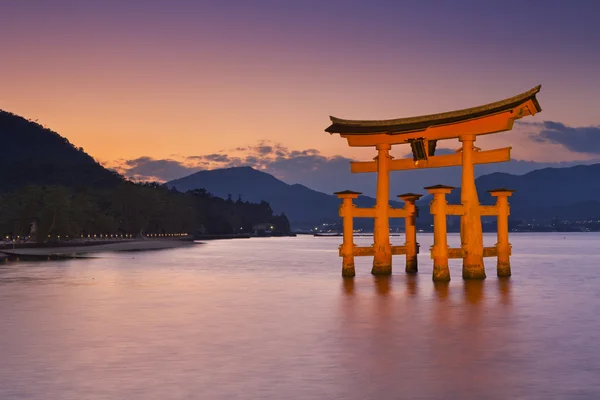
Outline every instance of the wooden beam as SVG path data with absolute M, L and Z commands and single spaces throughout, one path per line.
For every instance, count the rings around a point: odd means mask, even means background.
M 498 207 L 495 205 L 480 205 L 479 210 L 480 208 L 480 215 L 483 216 L 497 216 L 498 214 Z
M 506 162 L 510 161 L 510 154 L 512 147 L 507 147 L 498 149 L 481 151 L 474 152 L 473 156 L 474 164 L 483 164 L 501 162 Z
M 464 215 L 464 206 L 460 204 L 458 205 L 446 205 L 446 214 L 449 215 L 459 216 Z
M 451 259 L 464 258 L 464 250 L 461 248 L 448 248 L 448 258 Z M 492 246 L 490 247 L 484 247 L 483 250 L 483 257 L 497 257 L 497 248 L 496 246 Z
M 375 218 L 375 208 L 360 208 L 354 207 L 351 216 L 355 218 Z M 389 218 L 404 218 L 407 216 L 407 212 L 403 209 L 396 208 L 389 208 L 388 215 Z
M 352 217 L 357 218 L 374 218 L 375 216 L 375 208 L 353 208 L 352 211 Z
M 354 147 L 371 147 L 377 144 L 403 144 L 407 143 L 409 139 L 425 138 L 427 140 L 440 140 L 456 138 L 462 135 L 479 135 L 490 134 L 510 130 L 515 119 L 521 118 L 523 115 L 517 114 L 522 105 L 503 112 L 489 116 L 453 124 L 435 126 L 419 131 L 396 134 L 392 132 L 384 132 L 366 135 L 362 134 L 340 134 L 340 136 L 347 139 L 349 146 Z
M 374 248 L 371 246 L 367 247 L 363 247 L 355 246 L 353 249 L 353 255 L 356 256 L 373 256 L 375 252 L 374 253 Z M 342 256 L 341 249 L 340 251 L 340 256 Z
M 534 100 L 529 100 L 524 104 L 528 111 L 529 111 L 529 115 L 534 115 L 537 113 L 537 109 L 534 104 L 533 101 Z
M 422 160 L 417 163 L 411 158 L 399 159 L 390 161 L 390 171 L 423 169 L 432 168 L 437 168 L 462 165 L 462 156 L 459 152 L 455 154 L 443 155 L 430 157 L 426 160 Z M 510 155 L 511 147 L 474 152 L 473 157 L 474 164 L 483 164 L 510 161 Z M 376 161 L 354 161 L 350 163 L 352 173 L 370 173 L 377 172 L 377 166 Z
M 354 246 L 353 251 L 353 256 L 374 256 L 375 250 L 373 246 Z M 390 246 L 392 255 L 402 255 L 406 254 L 407 250 L 406 246 L 399 245 L 397 246 Z M 343 252 L 341 246 L 339 249 L 339 256 L 343 258 Z
M 408 214 L 406 210 L 398 208 L 390 208 L 389 211 L 389 218 L 404 218 L 408 216 Z
M 351 169 L 351 173 L 370 173 L 377 172 L 377 168 L 376 161 L 351 161 L 350 163 Z
M 448 258 L 451 259 L 463 258 L 464 256 L 464 252 L 462 248 L 448 248 Z
M 407 253 L 407 248 L 408 247 L 399 245 L 400 246 L 391 246 L 391 249 L 392 255 L 403 255 Z
M 491 246 L 493 247 L 484 247 L 483 252 L 483 257 L 497 257 L 498 253 L 498 250 L 496 246 Z

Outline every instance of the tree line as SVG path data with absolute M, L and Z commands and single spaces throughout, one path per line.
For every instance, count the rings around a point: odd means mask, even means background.
M 118 185 L 108 188 L 81 187 L 75 188 L 53 185 L 27 185 L 0 195 L 0 234 L 11 237 L 27 236 L 34 221 L 37 227 L 37 239 L 86 237 L 90 235 L 131 235 L 135 237 L 140 234 L 220 234 L 251 233 L 254 225 L 266 223 L 272 225 L 274 234 L 289 234 L 290 226 L 285 214 L 275 215 L 267 202 L 253 203 L 216 197 L 202 189 L 198 189 L 182 193 L 158 183 L 138 183 L 123 181 Z

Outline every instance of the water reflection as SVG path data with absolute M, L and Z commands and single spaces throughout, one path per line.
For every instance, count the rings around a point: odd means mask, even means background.
M 450 282 L 433 282 L 436 297 L 439 301 L 443 302 L 447 301 L 449 294 L 449 290 Z
M 355 285 L 355 279 L 352 277 L 353 278 L 347 277 L 341 279 L 342 283 L 342 291 L 344 295 L 354 295 Z
M 200 398 L 214 400 L 237 398 L 342 398 L 347 400 L 376 398 L 467 399 L 548 398 L 600 398 L 597 363 L 598 320 L 594 306 L 599 290 L 592 280 L 597 274 L 597 260 L 582 256 L 572 261 L 569 277 L 577 286 L 565 284 L 565 258 L 554 259 L 545 239 L 520 244 L 538 258 L 544 257 L 543 273 L 527 255 L 514 263 L 515 279 L 498 279 L 491 268 L 487 281 L 463 281 L 456 263 L 452 282 L 432 282 L 430 272 L 408 275 L 398 269 L 394 275 L 373 277 L 364 262 L 353 279 L 339 278 L 339 261 L 330 241 L 308 238 L 217 242 L 185 252 L 136 255 L 135 259 L 74 260 L 68 263 L 21 264 L 0 269 L 0 355 L 0 399 L 95 398 Z M 588 251 L 594 243 L 587 243 L 578 250 Z
M 372 276 L 369 281 L 366 277 L 341 278 L 341 293 L 345 296 L 355 296 L 362 291 L 372 288 L 377 296 L 384 298 L 393 296 L 394 286 L 398 286 L 401 281 L 404 285 L 406 297 L 430 296 L 429 290 L 433 291 L 433 298 L 442 303 L 453 302 L 451 287 L 462 286 L 462 303 L 472 306 L 480 305 L 486 301 L 486 292 L 493 287 L 497 289 L 497 293 L 487 293 L 491 301 L 497 300 L 499 304 L 506 305 L 512 304 L 512 284 L 510 278 L 499 278 L 493 283 L 488 280 L 460 280 L 460 283 L 452 282 L 434 282 L 414 274 L 402 276 L 395 275 L 387 276 Z
M 500 302 L 504 305 L 511 305 L 512 303 L 511 299 L 512 293 L 512 285 L 511 278 L 509 277 L 507 278 L 498 278 L 497 282 Z
M 489 279 L 485 281 L 456 279 L 451 282 L 432 282 L 429 275 L 407 275 L 398 274 L 389 276 L 360 276 L 350 279 L 342 279 L 341 287 L 340 331 L 344 333 L 338 345 L 353 351 L 343 353 L 342 365 L 349 366 L 359 364 L 378 379 L 355 377 L 351 385 L 355 398 L 385 397 L 391 393 L 398 393 L 400 386 L 404 397 L 443 398 L 503 398 L 500 395 L 490 395 L 490 388 L 500 394 L 505 380 L 497 376 L 502 376 L 502 365 L 496 361 L 498 344 L 508 335 L 513 335 L 513 329 L 510 325 L 493 326 L 499 317 L 500 309 L 511 301 L 510 281 Z M 427 367 L 427 377 L 419 376 L 419 369 Z M 399 377 L 392 371 L 404 371 L 405 376 Z M 346 373 L 351 373 L 352 367 L 345 367 Z
M 416 296 L 418 293 L 418 275 L 414 274 L 409 274 L 405 276 L 405 278 L 407 293 L 410 296 Z
M 483 300 L 484 296 L 485 280 L 465 280 L 463 284 L 464 286 L 464 298 L 466 303 L 474 305 L 478 304 Z
M 385 297 L 389 296 L 391 292 L 392 284 L 392 276 L 391 275 L 387 276 L 373 276 L 373 280 L 376 293 L 380 296 Z

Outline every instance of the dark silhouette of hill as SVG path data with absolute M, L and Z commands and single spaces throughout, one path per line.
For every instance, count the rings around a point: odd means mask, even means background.
M 85 186 L 106 187 L 113 187 L 123 182 L 123 178 L 116 173 L 103 167 L 81 149 L 74 146 L 67 139 L 35 122 L 5 111 L 0 110 L 0 191 L 9 191 L 29 184 L 36 185 L 59 185 L 69 187 Z
M 202 190 L 180 193 L 156 182 L 134 183 L 103 167 L 81 149 L 74 146 L 66 139 L 36 123 L 8 112 L 0 111 L 0 235 L 27 236 L 34 221 L 37 226 L 38 240 L 50 240 L 60 238 L 78 238 L 99 235 L 107 237 L 138 234 L 142 232 L 155 235 L 169 235 L 177 233 L 232 234 L 243 232 L 251 233 L 255 225 L 265 223 L 272 225 L 273 234 L 285 234 L 289 232 L 289 222 L 285 216 L 275 215 L 267 202 L 255 203 L 225 200 Z
M 166 186 L 173 187 L 180 191 L 184 191 L 202 188 L 215 195 L 224 198 L 241 196 L 245 200 L 254 202 L 267 201 L 276 213 L 284 212 L 294 227 L 309 226 L 325 222 L 337 221 L 340 201 L 336 196 L 316 191 L 299 184 L 290 185 L 281 181 L 269 174 L 254 169 L 250 167 L 234 167 L 232 168 L 200 171 L 188 176 L 168 182 Z M 365 196 L 361 196 L 354 202 L 360 207 L 372 207 L 375 203 L 375 199 Z M 401 207 L 403 203 L 389 202 L 394 207 Z M 346 188 L 335 188 L 340 191 Z
M 566 168 L 547 168 L 533 171 L 520 176 L 501 173 L 496 173 L 479 177 L 476 182 L 480 195 L 480 201 L 484 204 L 493 204 L 494 199 L 485 191 L 499 187 L 505 187 L 517 191 L 510 197 L 511 209 L 511 217 L 516 218 L 525 218 L 529 216 L 536 218 L 557 218 L 590 217 L 600 216 L 600 210 L 597 206 L 600 202 L 600 164 L 583 165 Z
M 476 184 L 481 204 L 494 205 L 495 199 L 486 191 L 501 187 L 517 191 L 509 198 L 512 219 L 542 219 L 563 218 L 567 219 L 582 218 L 594 218 L 600 216 L 600 163 L 592 165 L 582 165 L 565 168 L 546 168 L 533 171 L 523 175 L 515 175 L 504 173 L 494 173 L 476 178 Z M 460 188 L 456 188 L 448 197 L 448 202 L 452 204 L 460 204 Z M 426 197 L 419 203 L 421 207 L 427 207 L 432 198 Z

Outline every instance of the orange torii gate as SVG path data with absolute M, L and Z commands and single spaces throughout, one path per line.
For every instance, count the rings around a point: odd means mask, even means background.
M 510 276 L 510 245 L 508 241 L 508 198 L 513 192 L 504 188 L 489 192 L 499 200 L 495 206 L 480 206 L 475 184 L 474 164 L 505 162 L 510 160 L 510 147 L 483 151 L 473 145 L 477 136 L 510 130 L 517 119 L 540 112 L 541 108 L 536 98 L 541 86 L 507 99 L 477 107 L 437 114 L 389 120 L 348 120 L 331 117 L 332 124 L 325 131 L 339 134 L 352 147 L 375 147 L 377 155 L 374 161 L 351 162 L 351 173 L 377 172 L 376 206 L 372 208 L 356 208 L 351 201 L 361 193 L 349 191 L 335 193 L 344 201 L 339 210 L 344 220 L 344 240 L 339 252 L 343 259 L 342 276 L 354 276 L 354 256 L 374 255 L 372 274 L 379 275 L 391 274 L 392 254 L 406 254 L 406 272 L 417 272 L 417 256 L 416 229 L 414 228 L 415 204 L 420 195 L 409 194 L 398 196 L 405 200 L 405 208 L 392 210 L 389 205 L 389 171 L 456 166 L 462 166 L 461 205 L 447 205 L 445 195 L 455 188 L 439 185 L 425 188 L 433 197 L 430 210 L 434 216 L 434 244 L 431 249 L 431 257 L 434 261 L 433 280 L 449 280 L 448 258 L 463 258 L 463 279 L 485 279 L 483 258 L 487 256 L 498 256 L 498 276 Z M 374 218 L 374 244 L 369 247 L 358 247 L 353 244 L 352 220 L 356 217 Z M 498 243 L 493 248 L 484 248 L 481 221 L 481 215 L 498 216 Z M 446 238 L 446 215 L 461 215 L 461 247 L 457 249 L 448 248 Z M 389 231 L 389 218 L 406 218 L 406 246 L 391 246 Z M 463 144 L 456 154 L 435 156 L 435 151 L 438 140 L 457 139 Z M 389 154 L 392 145 L 409 143 L 414 157 L 395 160 Z

